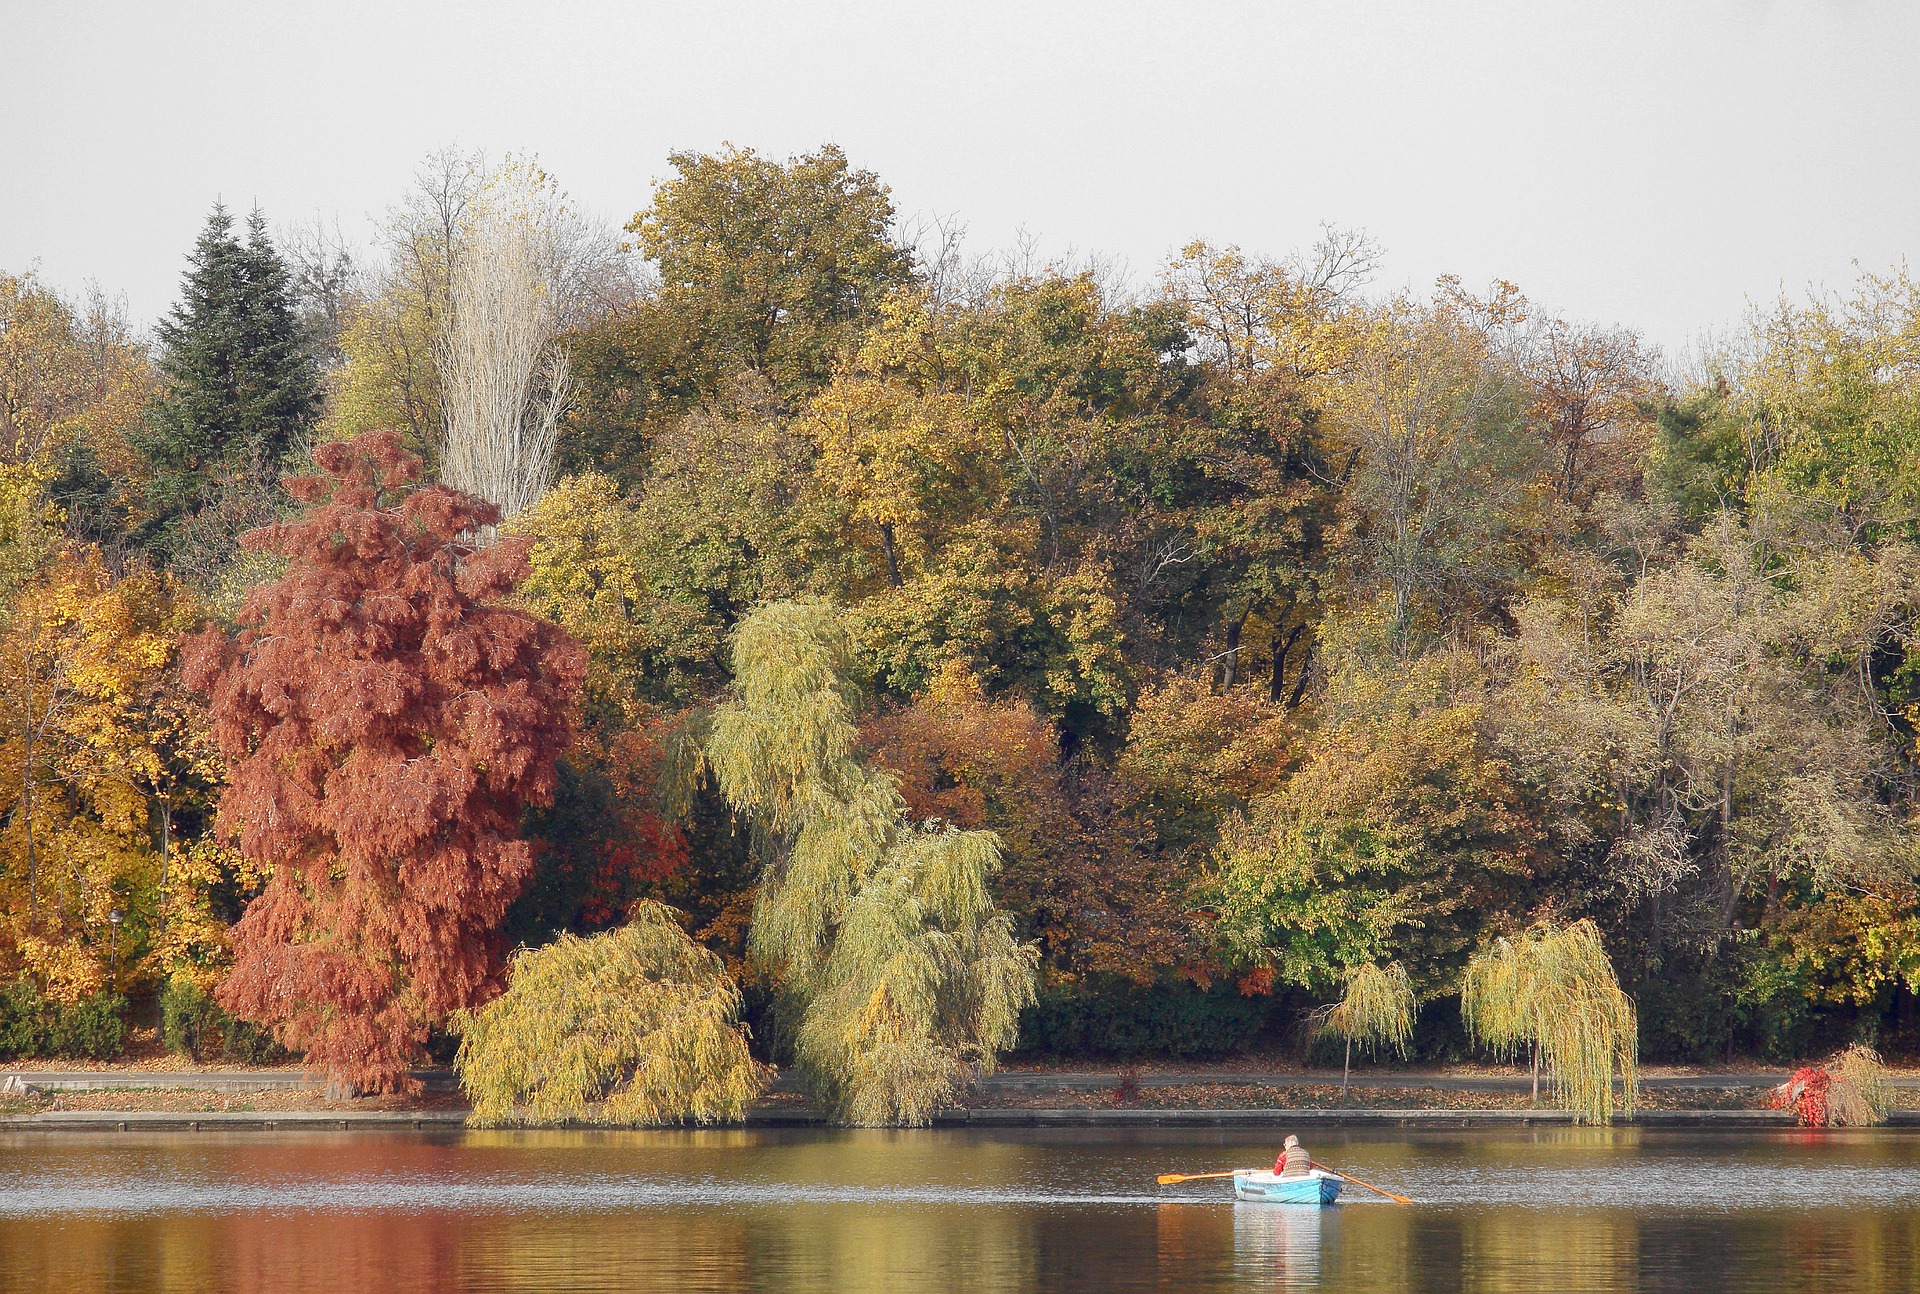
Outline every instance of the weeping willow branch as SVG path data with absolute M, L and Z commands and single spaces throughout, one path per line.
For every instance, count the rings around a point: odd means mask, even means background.
M 1887 1114 L 1893 1107 L 1893 1092 L 1890 1075 L 1877 1052 L 1864 1044 L 1853 1044 L 1825 1066 L 1832 1079 L 1828 1094 L 1829 1121 L 1836 1126 L 1867 1126 L 1884 1122 Z
M 736 1023 L 740 994 L 716 953 L 691 942 L 664 904 L 641 902 L 627 926 L 587 939 L 564 934 L 556 943 L 515 956 L 508 991 L 465 1021 L 455 1068 L 473 1103 L 473 1122 L 488 1125 L 586 1120 L 622 1124 L 735 1121 L 765 1086 L 765 1071 L 749 1057 L 745 1036 Z
M 802 1069 L 836 1117 L 853 1124 L 923 1124 L 956 1093 L 972 1069 L 987 1070 L 1015 1040 L 1019 1011 L 1034 999 L 1035 950 L 1015 941 L 1009 917 L 994 906 L 987 882 L 1000 865 L 999 840 L 989 832 L 913 826 L 892 777 L 865 767 L 856 757 L 850 643 L 834 608 L 821 602 L 791 601 L 765 606 L 743 622 L 734 636 L 734 693 L 714 714 L 707 748 L 712 768 L 731 804 L 755 822 L 763 868 L 749 945 L 804 1006 L 794 1040 Z
M 1619 1109 L 1632 1110 L 1637 1093 L 1637 1019 L 1632 1002 L 1620 988 L 1595 924 L 1584 920 L 1561 929 L 1545 922 L 1529 929 L 1516 940 L 1497 939 L 1468 962 L 1462 990 L 1462 1013 L 1470 1038 L 1509 1060 L 1528 1047 L 1547 1071 L 1558 1103 L 1586 1122 L 1610 1124 L 1616 1111 L 1615 1073 L 1621 1081 Z
M 1342 999 L 1324 1012 L 1319 1027 L 1343 1038 L 1346 1042 L 1343 1069 L 1342 1100 L 1347 1094 L 1353 1045 L 1358 1042 L 1371 1051 L 1384 1044 L 1404 1056 L 1411 1042 L 1417 1002 L 1406 972 L 1397 962 L 1382 968 L 1367 964 L 1349 969 Z

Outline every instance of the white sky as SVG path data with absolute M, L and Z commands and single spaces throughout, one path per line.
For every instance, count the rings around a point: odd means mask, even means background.
M 1920 247 L 1920 4 L 1912 0 L 1291 0 L 1134 3 L 686 0 L 672 3 L 349 0 L 86 3 L 82 0 L 0 0 L 0 269 L 39 268 L 62 289 L 96 278 L 147 323 L 171 303 L 187 248 L 216 195 L 281 222 L 326 214 L 355 236 L 405 187 L 421 156 L 443 145 L 532 152 L 586 205 L 622 222 L 644 203 L 670 149 L 733 142 L 783 156 L 833 140 L 889 182 L 903 215 L 957 215 L 976 251 L 1010 244 L 1023 227 L 1053 254 L 1070 248 L 1122 256 L 1139 278 L 1197 234 L 1278 254 L 1312 242 L 1322 221 L 1365 228 L 1387 247 L 1390 283 L 1511 278 L 1536 300 L 1581 318 L 1632 324 L 1671 348 L 1738 319 L 1748 298 L 1851 280 L 1853 260 L 1881 269 Z

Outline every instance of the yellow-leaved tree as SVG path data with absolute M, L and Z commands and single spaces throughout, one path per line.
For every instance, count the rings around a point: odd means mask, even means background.
M 555 943 L 514 956 L 508 991 L 464 1020 L 456 1066 L 481 1124 L 538 1123 L 574 1120 L 635 1124 L 737 1120 L 765 1084 L 765 1070 L 749 1056 L 744 1031 L 734 1022 L 741 1004 L 737 987 L 718 955 L 689 939 L 665 904 L 642 900 L 625 926 L 586 939 L 564 933 Z
M 71 1001 L 116 981 L 156 975 L 172 908 L 189 916 L 179 932 L 193 946 L 218 938 L 207 920 L 193 918 L 209 888 L 169 874 L 168 859 L 178 850 L 172 827 L 176 803 L 206 787 L 215 776 L 200 710 L 179 690 L 173 669 L 176 639 L 193 609 L 173 580 L 147 570 L 115 575 L 98 549 L 63 550 L 18 591 L 0 633 L 0 793 L 11 807 L 0 846 L 5 868 L 0 913 L 0 955 L 12 971 L 30 973 L 51 995 Z
M 1542 921 L 1513 939 L 1498 937 L 1469 960 L 1462 986 L 1462 1014 L 1470 1036 L 1506 1058 L 1530 1050 L 1537 1102 L 1540 1071 L 1544 1066 L 1560 1104 L 1588 1123 L 1610 1124 L 1617 1108 L 1632 1111 L 1637 1089 L 1638 1023 L 1634 1005 L 1620 988 L 1597 926 L 1588 919 L 1562 927 Z

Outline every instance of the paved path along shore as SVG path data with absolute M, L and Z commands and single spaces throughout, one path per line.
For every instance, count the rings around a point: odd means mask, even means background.
M 324 1081 L 303 1070 L 0 1070 L 0 1089 L 48 1092 L 129 1089 L 167 1089 L 224 1092 L 305 1091 L 322 1089 Z M 1339 1086 L 1339 1071 L 1196 1069 L 1167 1072 L 1140 1071 L 1135 1080 L 1141 1089 L 1211 1085 L 1274 1088 Z M 1531 1077 L 1517 1076 L 1371 1071 L 1353 1074 L 1350 1086 L 1359 1089 L 1514 1092 L 1531 1090 Z M 991 1094 L 1104 1091 L 1119 1085 L 1123 1075 L 1117 1070 L 1004 1070 L 980 1079 L 979 1088 Z M 1712 1092 L 1769 1088 L 1786 1081 L 1789 1069 L 1641 1077 L 1643 1089 Z M 458 1086 L 449 1070 L 415 1070 L 429 1091 L 453 1091 Z M 1895 1075 L 1894 1087 L 1920 1091 L 1920 1075 Z M 784 1075 L 774 1085 L 775 1092 L 799 1090 L 793 1079 Z
M 1339 1071 L 1255 1071 L 1237 1070 L 1136 1074 L 1135 1080 L 1140 1088 L 1171 1088 L 1205 1085 L 1270 1087 L 1340 1086 L 1342 1079 Z M 1527 1091 L 1533 1086 L 1531 1076 L 1459 1075 L 1425 1072 L 1369 1072 L 1352 1074 L 1349 1084 L 1356 1089 L 1506 1092 Z M 1120 1071 L 1003 1071 L 982 1079 L 979 1086 L 988 1091 L 1018 1092 L 1107 1090 L 1122 1082 Z M 1724 1091 L 1774 1087 L 1787 1080 L 1791 1071 L 1783 1070 L 1640 1077 L 1641 1087 L 1668 1090 Z M 1920 1075 L 1895 1078 L 1895 1086 L 1920 1089 Z
M 1296 1107 L 1285 1103 L 1288 1088 L 1324 1088 L 1340 1083 L 1338 1072 L 1195 1067 L 1132 1075 L 1139 1088 L 1255 1087 L 1279 1094 L 1270 1107 L 1150 1109 L 1076 1105 L 1066 1108 L 991 1105 L 942 1111 L 933 1121 L 936 1127 L 1021 1128 L 1193 1128 L 1342 1127 L 1519 1128 L 1571 1125 L 1572 1114 L 1550 1109 L 1420 1109 Z M 199 1111 L 49 1110 L 0 1117 L 0 1131 L 387 1131 L 454 1130 L 464 1127 L 465 1111 L 444 1109 Z M 323 1089 L 323 1080 L 303 1070 L 31 1070 L 0 1070 L 0 1089 L 25 1096 L 87 1091 L 196 1091 L 214 1093 L 312 1092 Z M 1005 1070 L 980 1080 L 981 1094 L 990 1097 L 1081 1094 L 1111 1090 L 1124 1080 L 1120 1070 Z M 1352 1075 L 1352 1088 L 1361 1091 L 1527 1092 L 1532 1078 L 1522 1075 L 1376 1071 Z M 1762 1128 L 1794 1126 L 1788 1112 L 1758 1109 L 1640 1110 L 1622 1124 L 1650 1128 Z M 1788 1076 L 1785 1069 L 1649 1076 L 1642 1079 L 1644 1089 L 1705 1093 L 1760 1090 L 1776 1086 Z M 817 1110 L 774 1100 L 753 1109 L 745 1122 L 752 1127 L 813 1127 L 826 1122 Z M 414 1071 L 432 1092 L 458 1089 L 450 1070 Z M 1888 1123 L 1892 1128 L 1920 1128 L 1920 1111 L 1895 1111 Z M 1920 1075 L 1899 1075 L 1893 1082 L 1903 1089 L 1920 1089 Z M 785 1075 L 774 1090 L 792 1092 L 796 1085 Z

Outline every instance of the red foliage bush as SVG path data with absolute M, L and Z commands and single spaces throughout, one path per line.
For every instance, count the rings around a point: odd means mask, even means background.
M 215 737 L 231 763 L 217 825 L 247 856 L 272 865 L 272 879 L 232 931 L 236 965 L 218 995 L 227 1010 L 262 1024 L 340 1084 L 361 1091 L 404 1090 L 431 1026 L 496 992 L 502 952 L 495 931 L 532 866 L 519 826 L 524 808 L 552 800 L 555 760 L 570 738 L 573 700 L 584 674 L 584 654 L 559 627 L 499 602 L 526 574 L 527 540 L 476 546 L 474 532 L 499 520 L 493 505 L 444 487 L 415 488 L 422 466 L 393 433 L 377 432 L 315 450 L 323 475 L 288 481 L 289 491 L 312 506 L 304 517 L 250 532 L 245 543 L 288 558 L 288 572 L 250 594 L 233 638 L 214 627 L 188 640 L 183 667 L 187 684 L 210 697 Z
M 1823 1067 L 1800 1067 L 1787 1082 L 1775 1090 L 1775 1106 L 1792 1110 L 1801 1126 L 1824 1127 L 1833 1122 L 1829 1105 L 1832 1077 Z

